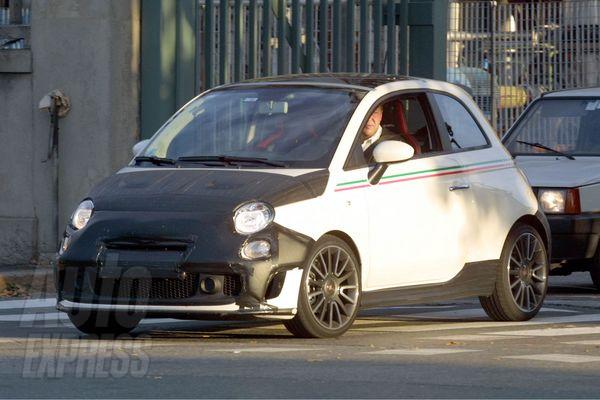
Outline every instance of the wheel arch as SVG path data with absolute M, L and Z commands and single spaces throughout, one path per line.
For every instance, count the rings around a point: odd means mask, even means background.
M 541 236 L 545 246 L 547 250 L 548 262 L 550 262 L 551 256 L 551 235 L 549 225 L 546 218 L 544 214 L 539 211 L 534 215 L 529 214 L 521 216 L 513 225 L 510 230 L 511 232 L 517 224 L 522 223 L 529 225 L 535 228 Z
M 362 265 L 361 256 L 359 251 L 358 248 L 353 240 L 349 235 L 342 231 L 337 230 L 333 230 L 325 233 L 323 236 L 327 235 L 331 235 L 336 237 L 340 239 L 346 243 L 352 250 L 357 258 L 357 260 L 359 264 L 359 272 L 362 268 Z

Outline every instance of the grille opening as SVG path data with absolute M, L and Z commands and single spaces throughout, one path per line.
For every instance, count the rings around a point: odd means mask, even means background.
M 183 279 L 179 279 L 175 278 L 171 279 L 162 278 L 146 279 L 125 279 L 113 280 L 111 285 L 104 279 L 98 279 L 94 288 L 95 294 L 102 296 L 110 293 L 112 289 L 112 297 L 135 299 L 169 300 L 174 299 L 186 299 L 192 297 L 197 293 L 199 285 L 199 275 L 195 273 L 190 273 Z
M 223 294 L 227 296 L 238 296 L 241 291 L 242 285 L 241 280 L 239 275 L 225 275 L 223 283 Z

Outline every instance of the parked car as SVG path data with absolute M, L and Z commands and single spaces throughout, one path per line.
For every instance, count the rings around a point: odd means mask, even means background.
M 503 138 L 503 142 L 516 159 L 516 163 L 525 173 L 530 182 L 543 210 L 547 214 L 552 234 L 552 253 L 553 273 L 566 275 L 576 271 L 589 271 L 595 286 L 600 290 L 600 249 L 598 245 L 600 231 L 600 88 L 561 90 L 543 95 L 530 105 Z
M 550 239 L 546 220 L 528 183 L 469 95 L 455 85 L 423 79 L 357 74 L 311 74 L 273 77 L 222 86 L 199 95 L 174 115 L 152 138 L 137 145 L 132 163 L 95 187 L 76 209 L 65 231 L 57 264 L 58 309 L 67 313 L 75 326 L 87 333 L 122 332 L 133 329 L 142 317 L 167 317 L 194 319 L 281 318 L 291 333 L 303 337 L 331 337 L 343 334 L 353 323 L 359 309 L 478 296 L 486 313 L 495 320 L 525 320 L 537 315 L 546 293 Z

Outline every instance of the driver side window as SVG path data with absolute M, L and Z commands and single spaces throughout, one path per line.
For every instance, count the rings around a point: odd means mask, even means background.
M 346 165 L 346 169 L 356 169 L 374 163 L 373 151 L 377 144 L 387 140 L 397 140 L 405 142 L 414 148 L 415 156 L 435 152 L 442 151 L 442 146 L 435 126 L 425 93 L 415 94 L 398 95 L 380 103 L 371 110 L 363 123 L 357 137 Z

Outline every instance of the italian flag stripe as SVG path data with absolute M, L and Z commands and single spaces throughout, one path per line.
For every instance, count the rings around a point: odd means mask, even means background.
M 383 177 L 379 183 L 381 185 L 409 181 L 428 178 L 449 175 L 474 173 L 475 172 L 482 172 L 497 169 L 509 168 L 514 166 L 513 160 L 494 160 L 475 163 L 464 166 L 455 166 L 424 170 L 386 176 Z M 371 186 L 366 179 L 363 180 L 353 181 L 337 184 L 335 191 L 342 191 L 363 188 Z

